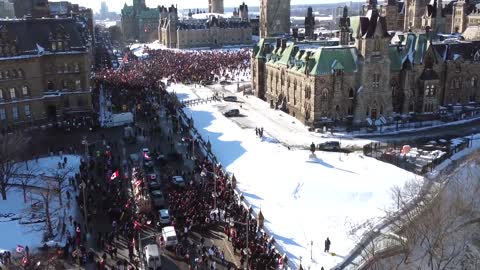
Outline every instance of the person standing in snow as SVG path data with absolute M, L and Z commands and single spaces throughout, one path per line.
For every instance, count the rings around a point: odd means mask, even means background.
M 330 248 L 331 242 L 327 236 L 327 239 L 325 241 L 325 248 L 324 252 L 329 252 Z

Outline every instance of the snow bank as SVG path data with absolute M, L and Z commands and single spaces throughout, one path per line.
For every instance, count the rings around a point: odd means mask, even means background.
M 303 266 L 318 270 L 323 265 L 327 270 L 340 262 L 356 244 L 355 239 L 366 230 L 361 225 L 368 220 L 376 224 L 383 215 L 383 209 L 391 204 L 390 189 L 396 185 L 402 186 L 405 182 L 414 178 L 413 174 L 391 165 L 357 154 L 346 154 L 317 152 L 315 158 L 309 158 L 310 152 L 302 150 L 289 150 L 277 141 L 283 139 L 300 140 L 304 139 L 303 135 L 296 137 L 295 131 L 282 135 L 283 130 L 289 129 L 282 126 L 285 122 L 273 122 L 267 118 L 262 118 L 259 112 L 246 116 L 253 122 L 265 127 L 266 139 L 257 138 L 253 128 L 242 128 L 230 119 L 224 117 L 213 102 L 186 108 L 186 114 L 194 119 L 194 123 L 204 139 L 211 142 L 212 150 L 227 171 L 235 173 L 240 191 L 257 212 L 261 209 L 265 217 L 265 226 L 273 233 L 276 240 L 287 252 L 288 257 L 298 266 L 301 256 Z M 176 94 L 183 99 L 196 98 L 194 94 L 181 87 L 174 87 Z M 332 242 L 330 253 L 323 252 L 324 242 L 328 236 Z M 313 240 L 313 260 L 309 260 Z M 353 238 L 349 234 L 358 235 Z

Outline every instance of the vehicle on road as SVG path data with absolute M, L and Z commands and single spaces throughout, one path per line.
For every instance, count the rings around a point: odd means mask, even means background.
M 223 114 L 227 117 L 236 117 L 240 115 L 240 111 L 237 109 L 231 109 L 227 111 Z
M 165 242 L 165 247 L 175 247 L 178 243 L 178 241 L 175 229 L 173 226 L 167 226 L 163 228 L 162 229 L 162 236 Z
M 168 209 L 162 209 L 160 210 L 159 211 L 159 223 L 162 224 L 170 224 L 171 220 Z
M 151 156 L 150 152 L 148 148 L 143 148 L 142 151 L 143 163 L 145 167 L 153 167 L 153 160 Z
M 150 244 L 144 247 L 144 253 L 145 263 L 148 268 L 148 270 L 160 270 L 162 267 L 160 249 L 158 245 L 156 244 Z
M 151 193 L 151 198 L 155 207 L 160 208 L 165 207 L 165 198 L 162 192 L 163 191 L 157 190 L 152 190 Z
M 173 176 L 172 179 L 172 183 L 177 186 L 181 187 L 185 187 L 186 185 L 183 177 L 181 176 Z
M 341 150 L 340 143 L 337 141 L 328 141 L 323 143 L 322 143 L 318 145 L 318 149 L 324 151 L 336 151 Z
M 225 101 L 234 102 L 238 102 L 236 101 L 238 100 L 236 96 L 227 96 L 222 99 Z

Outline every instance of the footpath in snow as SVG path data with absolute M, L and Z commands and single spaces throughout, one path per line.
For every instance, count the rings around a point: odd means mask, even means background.
M 21 187 L 13 186 L 8 191 L 6 201 L 0 199 L 0 250 L 15 250 L 17 245 L 28 246 L 32 250 L 43 245 L 43 235 L 46 222 L 32 223 L 44 219 L 43 212 L 43 202 L 40 193 L 44 192 L 48 186 L 57 188 L 58 184 L 53 178 L 57 176 L 65 176 L 63 197 L 63 207 L 59 206 L 58 193 L 52 191 L 50 205 L 50 209 L 52 213 L 52 223 L 56 229 L 58 223 L 64 221 L 69 228 L 68 216 L 71 215 L 74 219 L 78 214 L 78 209 L 74 198 L 75 194 L 73 187 L 69 186 L 68 178 L 75 176 L 79 169 L 80 161 L 80 157 L 73 155 L 63 155 L 62 157 L 58 156 L 39 158 L 38 161 L 34 160 L 18 163 L 18 175 L 33 175 L 28 184 L 31 187 L 27 189 L 27 200 L 25 203 Z M 63 242 L 67 239 L 57 232 L 61 231 L 59 227 L 58 230 L 54 229 L 54 233 L 57 234 L 56 238 L 47 244 L 51 245 L 57 242 Z M 65 157 L 67 162 L 65 169 L 58 169 L 58 162 L 63 163 Z M 18 176 L 11 182 L 18 184 L 22 182 Z M 72 197 L 69 204 L 66 196 L 67 189 Z M 36 210 L 32 210 L 32 205 L 37 206 Z
M 243 127 L 233 118 L 225 118 L 221 112 L 223 101 L 196 105 L 185 109 L 187 115 L 193 118 L 194 124 L 204 139 L 211 142 L 213 152 L 227 171 L 234 173 L 238 182 L 237 186 L 257 213 L 261 209 L 265 217 L 265 226 L 273 235 L 279 245 L 286 250 L 290 260 L 298 267 L 301 257 L 303 266 L 318 270 L 322 266 L 329 270 L 344 259 L 368 226 L 364 226 L 365 222 L 378 223 L 385 212 L 383 210 L 391 205 L 390 189 L 396 185 L 401 186 L 406 182 L 415 178 L 414 174 L 407 172 L 396 167 L 356 153 L 349 154 L 324 152 L 316 152 L 314 158 L 309 158 L 311 152 L 297 149 L 291 150 L 278 142 L 283 139 L 276 136 L 289 129 L 292 123 L 278 121 L 273 121 L 267 116 L 262 118 L 258 112 L 240 111 L 255 126 L 264 127 L 266 136 L 262 139 L 256 137 L 254 128 Z M 174 92 L 182 99 L 190 99 L 199 98 L 189 88 L 176 85 L 168 89 Z M 311 138 L 303 133 L 298 136 L 289 133 L 283 137 L 293 136 L 289 140 L 301 140 L 308 138 L 307 144 L 311 143 Z M 330 253 L 324 252 L 324 242 L 327 237 L 332 241 Z M 313 255 L 310 260 L 310 251 Z

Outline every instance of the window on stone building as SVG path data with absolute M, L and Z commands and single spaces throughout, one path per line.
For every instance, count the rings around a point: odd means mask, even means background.
M 18 70 L 18 75 L 20 78 L 24 78 L 25 75 L 23 70 L 21 69 Z
M 56 51 L 57 49 L 57 44 L 54 40 L 52 43 L 51 41 L 51 49 L 52 51 Z
M 367 105 L 366 110 L 366 117 L 369 117 L 370 111 L 370 109 Z
M 379 87 L 380 75 L 379 73 L 374 73 L 373 76 L 373 82 L 372 84 L 373 88 L 377 88 Z
M 47 91 L 53 91 L 55 87 L 53 82 L 51 81 L 47 81 Z
M 29 89 L 27 85 L 24 85 L 22 88 L 22 95 L 24 96 L 28 96 L 29 94 Z
M 2 71 L 0 71 L 0 80 L 3 80 L 4 78 L 4 72 Z
M 68 84 L 67 80 L 62 80 L 62 89 L 68 89 Z
M 6 110 L 4 108 L 0 108 L 0 120 L 6 120 Z
M 461 66 L 462 65 L 458 64 L 456 65 L 456 69 L 455 69 L 457 73 L 460 73 L 461 71 Z
M 78 63 L 74 63 L 74 72 L 79 72 L 80 71 L 79 64 Z
M 5 79 L 9 79 L 10 77 L 10 71 L 8 70 L 6 71 L 5 72 Z
M 3 100 L 4 98 L 3 89 L 0 89 L 0 100 Z
M 10 99 L 15 99 L 16 97 L 16 91 L 15 87 L 11 87 L 10 89 L 9 87 Z
M 57 47 L 59 51 L 63 51 L 64 50 L 63 43 L 62 41 L 58 41 L 57 46 Z
M 12 73 L 12 78 L 17 78 L 18 77 L 18 73 L 16 69 L 13 69 L 11 75 Z
M 306 99 L 310 99 L 311 97 L 311 91 L 309 87 L 307 86 L 305 89 L 305 97 Z
M 374 51 L 380 51 L 381 49 L 381 41 L 379 37 L 376 37 L 374 41 Z
M 348 95 L 349 99 L 353 99 L 354 97 L 354 93 L 353 88 L 350 88 L 349 91 Z
M 425 92 L 426 93 L 424 93 L 426 97 L 432 97 L 436 95 L 436 90 L 434 85 L 426 85 Z
M 75 88 L 76 90 L 80 90 L 81 88 L 81 80 L 75 80 Z
M 380 115 L 383 115 L 383 111 L 384 109 L 382 104 L 380 107 Z
M 474 57 L 474 61 L 480 61 L 480 50 L 479 50 L 475 53 Z
M 24 106 L 24 110 L 25 116 L 30 117 L 31 115 L 30 106 L 31 105 L 27 104 Z
M 477 87 L 478 85 L 478 80 L 476 76 L 473 76 L 471 79 L 471 86 L 473 87 Z
M 13 108 L 12 106 L 12 117 L 14 120 L 18 119 L 18 107 L 14 106 Z
M 64 63 L 64 68 L 63 66 L 64 73 L 69 73 L 70 72 L 69 67 L 70 66 L 66 63 Z

